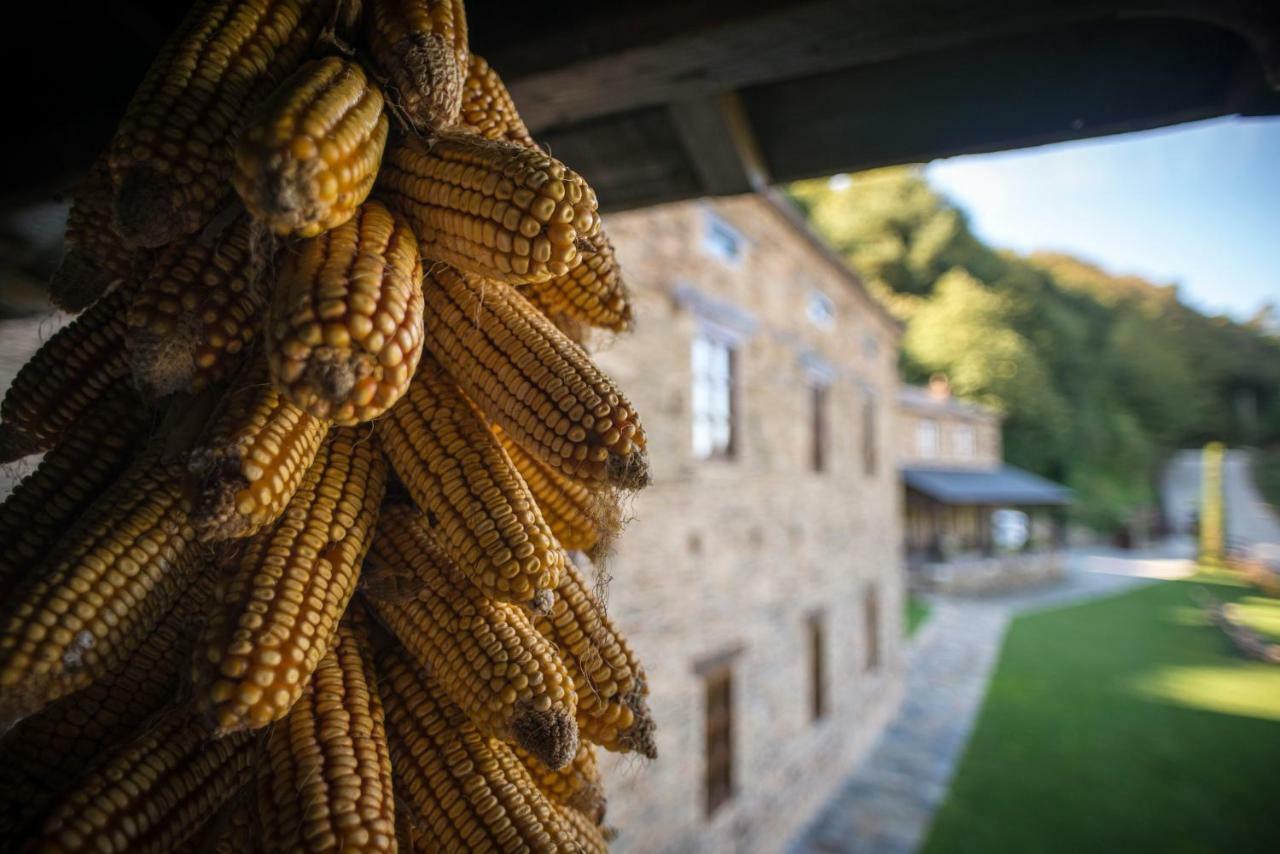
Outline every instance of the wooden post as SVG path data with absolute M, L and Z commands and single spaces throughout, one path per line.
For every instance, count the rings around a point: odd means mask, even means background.
M 1202 485 L 1199 536 L 1199 559 L 1202 564 L 1221 566 L 1225 550 L 1225 514 L 1223 488 L 1223 466 L 1225 450 L 1221 442 L 1210 442 L 1204 448 L 1202 455 Z

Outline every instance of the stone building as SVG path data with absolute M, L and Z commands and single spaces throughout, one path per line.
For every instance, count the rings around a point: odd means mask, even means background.
M 632 501 L 630 523 L 609 565 L 611 611 L 638 650 L 648 670 L 660 755 L 654 764 L 623 757 L 607 760 L 610 821 L 623 829 L 616 851 L 776 851 L 813 816 L 878 732 L 901 695 L 901 511 L 894 432 L 899 326 L 865 291 L 857 278 L 811 234 L 785 198 L 770 193 L 667 205 L 605 218 L 635 299 L 636 331 L 596 351 L 598 362 L 620 381 L 646 420 L 654 484 Z

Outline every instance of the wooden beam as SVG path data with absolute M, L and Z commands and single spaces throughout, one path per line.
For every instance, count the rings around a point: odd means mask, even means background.
M 700 180 L 704 193 L 711 195 L 728 195 L 761 190 L 770 183 L 767 170 L 737 93 L 725 93 L 716 96 L 683 100 L 670 105 L 669 110 L 671 120 L 689 155 L 692 165 Z

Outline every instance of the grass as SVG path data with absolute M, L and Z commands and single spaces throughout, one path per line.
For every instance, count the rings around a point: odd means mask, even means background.
M 908 636 L 914 635 L 927 619 L 931 613 L 931 609 L 928 603 L 914 596 L 908 595 L 906 605 L 906 627 Z
M 1251 596 L 1251 590 L 1220 576 L 1201 576 L 1191 581 L 1162 583 L 1110 599 L 1016 619 L 1011 626 L 983 711 L 943 809 L 939 811 L 925 849 L 929 854 L 1023 852 L 1280 852 L 1280 821 L 1276 809 L 1280 783 L 1280 667 L 1242 660 L 1193 603 L 1189 588 L 1198 583 L 1220 599 L 1260 609 L 1280 603 Z

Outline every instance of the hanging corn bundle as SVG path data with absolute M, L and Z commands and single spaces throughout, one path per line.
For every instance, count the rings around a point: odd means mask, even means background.
M 83 314 L 37 351 L 0 403 L 0 463 L 47 451 L 45 459 L 0 507 L 0 720 L 0 779 L 6 780 L 0 834 L 17 848 L 60 851 L 252 850 L 605 850 L 604 796 L 595 749 L 655 754 L 644 672 L 565 549 L 603 556 L 620 526 L 619 493 L 648 483 L 645 434 L 633 406 L 563 329 L 627 329 L 631 308 L 589 184 L 535 144 L 497 72 L 469 50 L 463 0 L 198 0 L 160 52 L 72 204 L 65 259 L 51 285 L 57 304 Z

